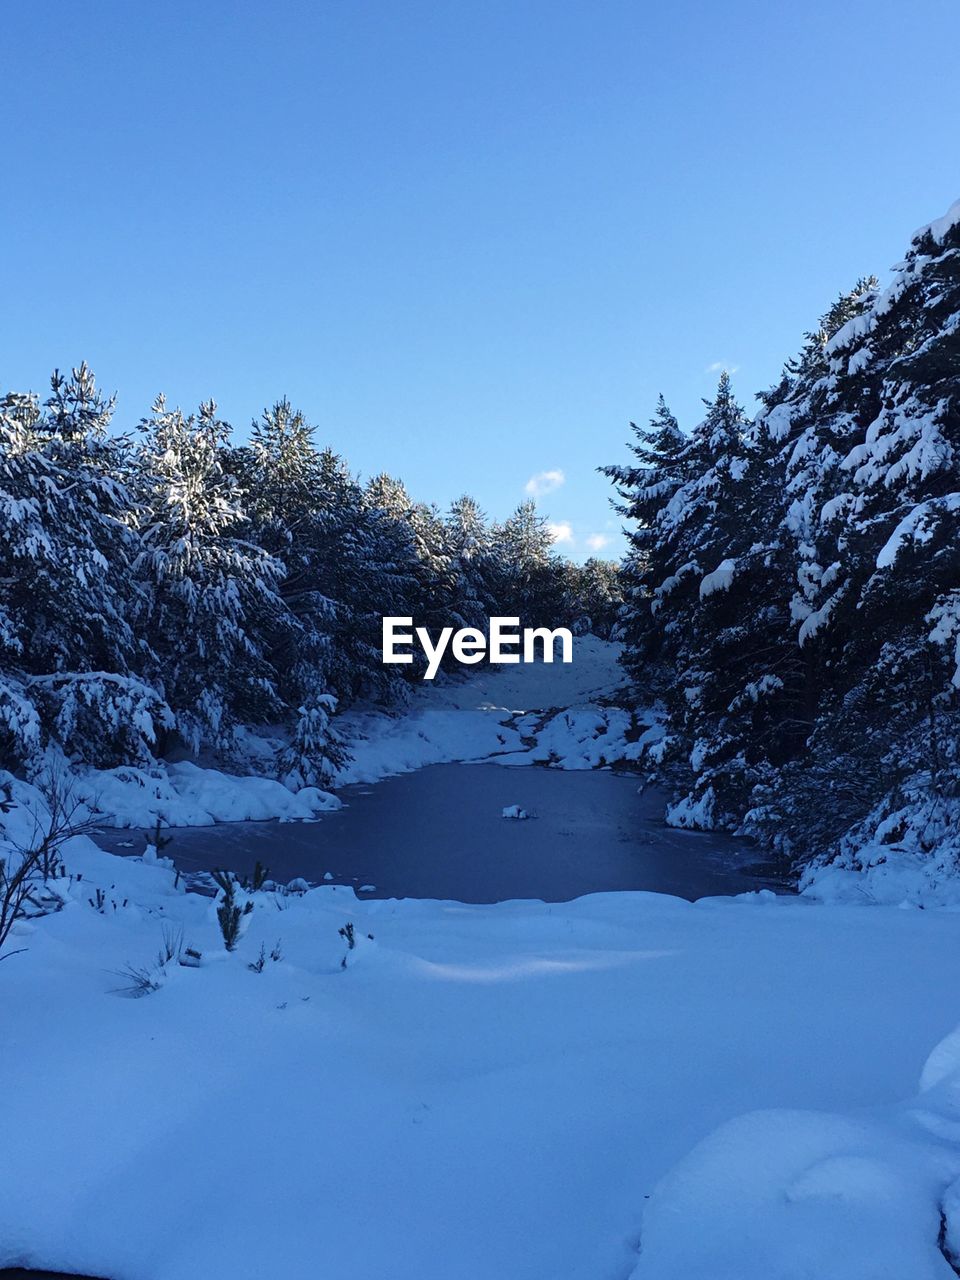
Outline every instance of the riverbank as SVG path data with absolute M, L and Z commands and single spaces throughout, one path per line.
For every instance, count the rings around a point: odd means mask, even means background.
M 575 639 L 575 662 L 487 668 L 468 677 L 448 677 L 414 689 L 409 706 L 392 714 L 359 706 L 336 719 L 348 758 L 331 783 L 336 790 L 352 784 L 374 782 L 436 764 L 489 760 L 504 765 L 544 764 L 570 770 L 635 764 L 646 745 L 661 735 L 656 707 L 638 716 L 614 704 L 625 680 L 618 663 L 621 646 L 589 635 Z M 239 745 L 233 773 L 197 760 L 162 762 L 152 768 L 78 769 L 71 780 L 75 793 L 104 825 L 147 830 L 155 826 L 190 827 L 242 821 L 304 821 L 339 808 L 337 793 L 312 787 L 293 792 L 274 779 L 276 755 L 284 744 L 279 738 L 248 733 Z

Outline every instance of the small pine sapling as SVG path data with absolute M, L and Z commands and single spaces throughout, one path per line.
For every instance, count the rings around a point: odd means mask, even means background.
M 232 873 L 218 870 L 214 870 L 212 874 L 222 893 L 222 897 L 217 907 L 217 917 L 226 949 L 231 952 L 235 950 L 241 931 L 241 927 L 244 917 L 253 912 L 253 903 L 249 898 L 241 905 L 236 899 L 237 882 Z
M 355 928 L 352 922 L 347 922 L 344 926 L 339 929 L 339 936 L 346 942 L 347 948 L 347 953 L 342 958 L 340 968 L 347 969 L 347 954 L 356 948 L 356 939 Z
M 146 846 L 143 857 L 145 861 L 154 862 L 162 855 L 163 850 L 173 842 L 173 836 L 162 836 L 162 823 L 158 815 L 153 833 L 147 838 Z
M 252 873 L 250 877 L 245 878 L 242 883 L 242 887 L 249 892 L 258 892 L 262 890 L 268 879 L 269 875 L 269 868 L 265 866 L 257 859 Z

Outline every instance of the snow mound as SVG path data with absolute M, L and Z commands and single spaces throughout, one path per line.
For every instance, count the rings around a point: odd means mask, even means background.
M 703 1141 L 658 1184 L 645 1210 L 641 1261 L 633 1273 L 634 1280 L 682 1280 L 709 1275 L 710 1280 L 807 1280 L 943 1280 L 952 1273 L 948 1261 L 960 1256 L 960 1032 L 957 1028 L 927 1057 L 918 1102 L 865 1118 L 824 1112 L 775 1110 L 752 1113 L 726 1123 Z
M 310 786 L 294 793 L 276 779 L 233 775 L 183 762 L 142 769 L 125 767 L 102 771 L 89 770 L 72 781 L 76 793 L 93 813 L 103 816 L 104 825 L 147 829 L 158 822 L 170 826 L 204 826 L 219 822 L 311 819 L 321 812 L 339 808 L 341 802 L 333 795 Z
M 520 806 L 515 804 L 503 807 L 501 816 L 505 819 L 526 820 L 530 815 Z
M 899 1280 L 942 1280 L 950 1274 L 938 1245 L 940 1200 L 944 1189 L 944 1161 L 933 1148 L 901 1135 L 894 1124 L 874 1124 L 826 1113 L 773 1111 L 751 1114 L 724 1125 L 701 1144 L 662 1181 L 648 1204 L 644 1223 L 642 1256 L 633 1280 L 691 1280 L 692 1276 L 721 1280 Z M 960 1169 L 960 1154 L 950 1163 Z

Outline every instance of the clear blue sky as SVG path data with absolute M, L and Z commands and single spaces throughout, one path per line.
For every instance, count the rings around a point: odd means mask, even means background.
M 725 363 L 748 406 L 840 288 L 900 259 L 914 227 L 939 215 L 960 193 L 957 80 L 960 8 L 954 0 L 702 3 L 631 0 L 255 3 L 4 0 L 0 117 L 4 169 L 0 386 L 42 389 L 51 368 L 87 360 L 119 400 L 119 424 L 135 423 L 159 389 L 185 408 L 212 394 L 241 434 L 264 404 L 286 392 L 358 471 L 399 474 L 417 496 L 444 504 L 467 488 L 498 518 L 520 499 L 531 474 L 561 469 L 567 480 L 541 500 L 552 521 L 571 523 L 579 556 L 588 535 L 612 533 L 606 483 L 592 468 L 623 456 L 629 418 L 646 419 L 660 390 L 689 427 Z

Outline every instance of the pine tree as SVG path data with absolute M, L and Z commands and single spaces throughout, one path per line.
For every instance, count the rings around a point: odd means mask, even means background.
M 621 569 L 623 604 L 620 615 L 620 634 L 625 646 L 623 658 L 624 667 L 638 682 L 659 654 L 663 634 L 653 618 L 653 592 L 669 575 L 667 546 L 659 540 L 658 525 L 661 514 L 684 482 L 694 473 L 686 458 L 687 440 L 661 394 L 656 412 L 647 430 L 630 423 L 634 438 L 628 446 L 635 459 L 633 463 L 608 465 L 599 469 L 616 484 L 619 501 L 614 501 L 614 508 L 632 524 L 626 529 L 629 547 Z
M 27 768 L 47 740 L 57 741 L 67 752 L 102 765 L 146 757 L 169 718 L 162 700 L 138 678 L 144 653 L 130 622 L 141 598 L 130 576 L 136 549 L 131 495 L 119 479 L 121 444 L 106 439 L 113 404 L 99 396 L 93 376 L 84 364 L 68 378 L 54 373 L 51 397 L 41 409 L 35 396 L 10 394 L 0 403 L 0 661 L 4 673 L 0 698 L 0 752 L 8 767 Z
M 723 383 L 703 425 L 674 452 L 670 435 L 659 443 L 670 464 L 660 469 L 649 434 L 639 441 L 637 468 L 609 468 L 627 513 L 640 520 L 631 555 L 646 554 L 646 578 L 635 577 L 653 597 L 652 621 L 634 630 L 627 656 L 637 662 L 655 654 L 675 667 L 666 751 L 684 796 L 673 819 L 703 825 L 744 821 L 767 838 L 773 833 L 801 857 L 878 838 L 928 847 L 960 782 L 957 757 L 960 675 L 960 418 L 960 356 L 956 319 L 960 312 L 960 217 L 959 207 L 918 236 L 887 290 L 879 291 L 873 278 L 862 280 L 828 309 L 748 425 Z
M 337 706 L 337 698 L 327 694 L 320 694 L 312 698 L 298 709 L 296 721 L 289 744 L 280 752 L 279 773 L 282 781 L 295 791 L 305 787 L 328 787 L 348 757 L 341 740 L 332 722 Z
M 313 587 L 332 605 L 325 626 L 329 644 L 324 667 L 326 686 L 344 706 L 358 698 L 370 698 L 387 703 L 406 699 L 407 668 L 382 664 L 382 616 L 406 616 L 416 588 L 415 557 L 411 535 L 406 525 L 369 502 L 360 484 L 350 473 L 343 459 L 328 447 L 320 452 L 320 473 L 314 501 L 318 535 L 311 552 L 309 576 Z
M 958 714 L 953 616 L 960 591 L 960 499 L 957 494 L 960 465 L 960 348 L 956 336 L 956 317 L 960 312 L 960 218 L 954 215 L 920 232 L 886 290 L 867 289 L 824 348 L 829 363 L 819 385 L 819 411 L 813 426 L 820 466 L 809 505 L 812 512 L 797 603 L 802 644 L 814 647 L 826 672 L 822 709 L 812 741 L 821 780 L 841 791 L 854 770 L 861 783 L 842 812 L 838 827 L 899 791 L 909 776 L 933 798 L 952 789 L 956 769 L 941 745 L 955 740 Z M 798 804 L 792 817 L 797 828 L 807 821 L 813 805 Z
M 180 734 L 194 751 L 205 743 L 221 749 L 231 746 L 237 725 L 261 723 L 282 713 L 276 674 L 268 660 L 278 633 L 295 625 L 277 592 L 284 566 L 242 535 L 245 519 L 236 482 L 223 470 L 221 454 L 228 438 L 228 426 L 217 418 L 214 402 L 203 403 L 198 414 L 185 417 L 179 409 L 169 410 L 162 395 L 141 427 L 144 437 L 141 481 L 144 512 L 141 530 L 143 547 L 134 566 L 149 589 L 149 598 L 140 622 L 156 654 L 151 676 L 173 709 Z
M 569 593 L 573 606 L 573 616 L 569 619 L 576 634 L 592 634 L 607 640 L 622 638 L 621 621 L 624 601 L 623 594 L 623 575 L 617 562 L 591 557 L 581 566 L 570 564 L 565 569 L 570 584 Z
M 491 535 L 484 512 L 473 498 L 464 494 L 451 505 L 446 521 L 451 568 L 454 579 L 453 589 L 456 605 L 456 613 L 461 625 L 486 630 L 488 618 L 498 613 L 495 601 L 496 573 Z
M 236 451 L 228 464 L 245 496 L 244 503 L 254 541 L 284 566 L 278 592 L 299 625 L 280 629 L 275 638 L 279 643 L 270 655 L 284 700 L 294 706 L 306 701 L 308 705 L 325 690 L 331 657 L 331 634 L 336 605 L 318 586 L 318 563 L 324 558 L 329 534 L 327 514 L 322 503 L 324 464 L 313 439 L 314 430 L 303 415 L 285 397 L 266 410 L 252 426 L 250 444 Z
M 279 552 L 285 544 L 294 540 L 299 529 L 313 515 L 315 490 L 321 479 L 321 460 L 313 439 L 314 431 L 301 411 L 293 409 L 288 399 L 283 398 L 262 411 L 261 418 L 253 423 L 247 453 L 247 508 L 250 519 L 262 530 L 271 530 Z
M 661 651 L 676 676 L 664 691 L 673 729 L 670 753 L 688 760 L 693 774 L 693 789 L 676 812 L 693 825 L 712 825 L 717 819 L 717 800 L 708 753 L 715 702 L 716 647 L 728 645 L 730 622 L 728 592 L 739 571 L 738 561 L 752 544 L 751 532 L 747 524 L 750 460 L 746 419 L 734 396 L 728 373 L 722 372 L 714 400 L 705 402 L 707 413 L 678 455 L 677 465 L 689 478 L 674 492 L 657 517 L 655 532 L 668 575 L 653 587 L 653 614 L 663 637 Z
M 492 550 L 499 569 L 496 587 L 496 595 L 504 616 L 518 616 L 522 626 L 556 626 L 558 618 L 564 615 L 564 588 L 562 568 L 553 550 L 553 540 L 544 517 L 540 515 L 533 500 L 522 502 L 507 520 L 494 526 L 492 533 Z

